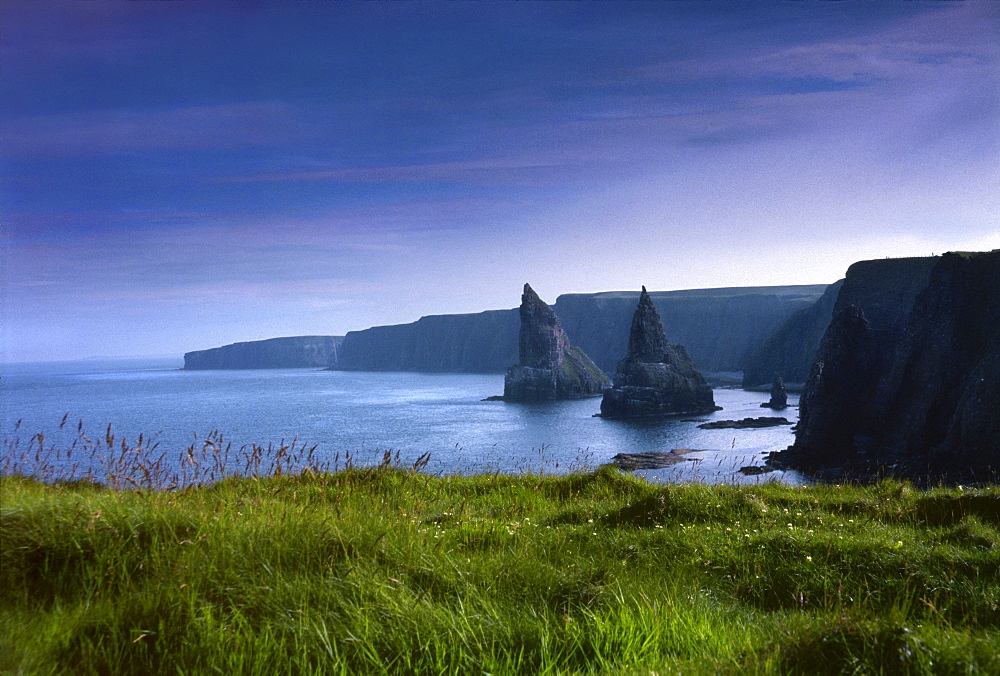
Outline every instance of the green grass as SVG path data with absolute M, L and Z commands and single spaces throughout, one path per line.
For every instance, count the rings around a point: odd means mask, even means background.
M 505 476 L 437 477 L 386 467 L 223 481 L 179 491 L 115 490 L 83 482 L 49 484 L 11 476 L 0 478 L 0 673 L 434 673 L 471 674 L 654 673 L 1000 673 L 1000 487 L 917 489 L 889 480 L 873 486 L 653 486 L 610 468 L 566 477 Z

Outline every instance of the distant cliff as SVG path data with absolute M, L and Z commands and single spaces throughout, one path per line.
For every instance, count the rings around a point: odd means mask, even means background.
M 800 402 L 801 409 L 795 444 L 775 459 L 779 462 L 804 468 L 845 467 L 858 472 L 868 467 L 905 474 L 960 474 L 975 468 L 1000 468 L 1000 250 L 982 253 L 951 253 L 932 258 L 867 261 L 851 265 L 837 299 L 831 322 L 823 338 Z
M 418 321 L 408 324 L 373 327 L 362 331 L 348 332 L 341 347 L 337 370 L 502 373 L 510 364 L 518 361 L 518 338 L 520 321 L 517 309 L 487 311 L 475 314 L 435 315 L 422 317 Z
M 751 354 L 784 324 L 792 314 L 816 304 L 828 286 L 824 285 L 728 288 L 659 292 L 650 293 L 671 344 L 683 344 L 697 367 L 705 371 L 740 371 Z M 476 372 L 503 372 L 508 364 L 518 361 L 519 310 L 513 309 L 462 315 L 427 316 L 411 324 L 376 327 L 346 334 L 337 368 L 349 370 Z M 630 324 L 639 296 L 639 292 L 610 292 L 593 294 L 563 294 L 552 307 L 576 346 L 581 348 L 601 369 L 612 373 L 627 348 Z
M 339 349 L 344 339 L 342 336 L 297 336 L 238 343 L 210 349 L 189 352 L 184 355 L 185 370 L 285 368 L 308 367 L 329 367 L 337 364 Z
M 741 371 L 749 358 L 764 341 L 776 332 L 793 313 L 813 305 L 822 295 L 828 285 L 805 285 L 774 287 L 744 287 L 655 292 L 648 293 L 661 318 L 667 339 L 674 345 L 682 345 L 700 371 Z M 620 358 L 626 353 L 632 317 L 639 299 L 638 292 L 608 292 L 595 294 L 566 294 L 559 297 L 554 308 L 574 341 L 606 372 L 613 373 Z
M 744 365 L 742 385 L 745 389 L 773 383 L 774 374 L 778 373 L 788 383 L 804 384 L 824 333 L 832 317 L 835 303 L 843 281 L 841 280 L 829 286 L 824 293 L 813 305 L 794 312 L 777 331 L 755 350 Z

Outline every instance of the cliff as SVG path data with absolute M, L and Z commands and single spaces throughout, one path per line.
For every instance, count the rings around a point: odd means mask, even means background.
M 714 403 L 712 390 L 690 360 L 683 347 L 668 343 L 661 319 L 649 295 L 643 286 L 631 324 L 626 356 L 618 363 L 612 389 L 605 390 L 601 405 L 601 416 L 609 418 L 625 418 L 655 415 L 690 414 L 694 415 L 718 410 Z
M 837 299 L 833 320 L 825 333 L 800 402 L 800 417 L 794 446 L 776 457 L 777 462 L 804 468 L 845 467 L 850 471 L 867 472 L 870 468 L 915 476 L 925 473 L 947 476 L 1000 465 L 1000 250 L 982 253 L 950 253 L 940 257 L 861 262 L 851 266 Z
M 184 355 L 184 370 L 289 368 L 306 367 L 327 367 L 336 365 L 339 348 L 345 338 L 339 336 L 297 336 L 238 343 L 210 349 L 189 352 Z
M 834 306 L 842 284 L 843 279 L 829 286 L 820 298 L 813 305 L 793 312 L 784 323 L 752 353 L 744 364 L 742 387 L 747 388 L 759 387 L 771 381 L 775 373 L 779 374 L 785 382 L 801 384 L 805 382 L 824 333 L 832 318 Z
M 610 383 L 607 377 L 579 348 L 573 347 L 557 316 L 526 283 L 524 287 L 519 313 L 519 363 L 508 368 L 506 373 L 503 398 L 508 401 L 540 401 L 581 398 L 599 395 Z
M 479 372 L 504 372 L 508 365 L 518 360 L 519 315 L 516 309 L 471 314 L 427 316 L 411 324 L 378 327 L 348 333 L 341 348 L 338 367 L 345 370 Z M 685 345 L 694 361 L 707 371 L 740 371 L 749 357 L 797 311 L 814 305 L 828 285 L 806 285 L 779 287 L 752 287 L 650 292 L 650 298 L 670 330 L 672 339 Z M 590 294 L 563 294 L 552 307 L 575 346 L 581 348 L 603 372 L 612 372 L 627 347 L 630 323 L 639 296 L 638 292 L 609 292 Z
M 795 312 L 813 305 L 826 290 L 827 284 L 777 287 L 745 287 L 687 290 L 648 293 L 665 326 L 669 327 L 671 341 L 684 345 L 694 362 L 705 371 L 742 371 L 751 354 Z M 637 292 L 606 292 L 595 294 L 566 294 L 559 297 L 554 308 L 574 340 L 604 371 L 611 372 L 626 349 L 632 313 L 638 300 Z
M 518 360 L 519 315 L 517 309 L 489 311 L 473 314 L 438 315 L 426 316 L 410 324 L 382 326 L 347 333 L 340 350 L 337 368 L 342 370 L 501 373 L 512 363 Z

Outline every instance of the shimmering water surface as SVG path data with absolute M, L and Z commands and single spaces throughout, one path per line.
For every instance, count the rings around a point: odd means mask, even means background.
M 98 434 L 110 423 L 119 436 L 158 435 L 161 450 L 182 449 L 214 429 L 237 447 L 244 444 L 278 442 L 295 437 L 317 447 L 317 453 L 326 459 L 349 451 L 357 462 L 373 461 L 388 449 L 398 451 L 404 464 L 429 451 L 432 459 L 424 471 L 443 474 L 497 472 L 563 473 L 606 463 L 617 453 L 698 449 L 678 464 L 665 469 L 636 472 L 650 480 L 666 482 L 689 481 L 741 483 L 771 480 L 802 484 L 805 479 L 792 471 L 745 477 L 738 472 L 741 466 L 762 464 L 763 453 L 787 447 L 794 440 L 789 426 L 743 430 L 704 430 L 679 418 L 639 422 L 596 419 L 600 399 L 538 404 L 517 404 L 482 400 L 503 391 L 503 375 L 343 372 L 306 369 L 230 371 L 185 371 L 174 361 L 71 362 L 1 366 L 2 433 L 9 437 L 20 419 L 18 434 L 24 440 L 39 430 L 57 438 L 60 419 L 67 413 L 74 433 L 77 421 Z M 724 409 L 698 418 L 710 421 L 780 414 L 794 422 L 797 417 L 797 397 L 791 395 L 789 408 L 778 414 L 760 407 L 767 394 L 717 388 L 714 400 Z

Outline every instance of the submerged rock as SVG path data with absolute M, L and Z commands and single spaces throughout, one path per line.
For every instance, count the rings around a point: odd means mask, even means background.
M 779 373 L 775 373 L 774 379 L 770 393 L 770 399 L 768 402 L 761 404 L 761 407 L 769 408 L 777 410 L 783 409 L 787 407 L 787 395 L 782 377 Z
M 612 459 L 613 463 L 620 469 L 624 471 L 644 470 L 665 468 L 690 459 L 681 456 L 694 452 L 692 449 L 675 449 L 669 452 L 661 451 L 654 451 L 635 453 L 618 453 Z
M 766 466 L 744 466 L 739 469 L 739 472 L 745 476 L 756 476 L 776 471 L 775 467 Z
M 715 405 L 712 391 L 681 345 L 672 346 L 667 340 L 660 317 L 644 286 L 632 321 L 626 357 L 619 362 L 614 379 L 614 387 L 605 391 L 601 406 L 601 417 L 620 418 L 655 415 L 696 415 L 720 409 Z
M 578 348 L 572 346 L 555 313 L 538 296 L 529 285 L 525 284 L 520 308 L 519 363 L 508 368 L 505 378 L 503 399 L 507 401 L 539 401 L 582 398 L 599 395 L 611 383 L 606 375 Z
M 760 417 L 756 418 L 745 418 L 741 420 L 726 420 L 709 422 L 698 425 L 697 427 L 703 429 L 749 429 L 762 428 L 786 425 L 791 425 L 792 423 L 784 417 Z

